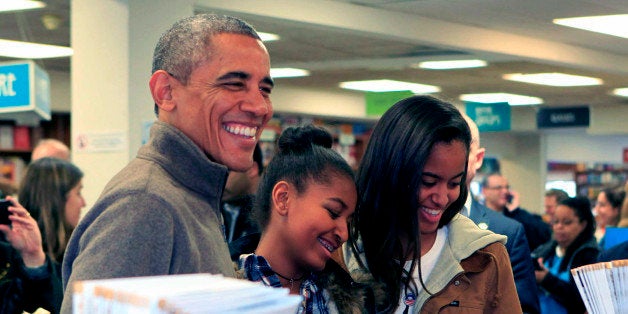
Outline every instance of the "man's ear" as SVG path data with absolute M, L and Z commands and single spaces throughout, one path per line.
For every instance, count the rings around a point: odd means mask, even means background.
M 482 164 L 483 164 L 483 160 L 485 156 L 486 149 L 482 147 L 480 148 L 478 148 L 476 155 L 476 161 L 475 168 L 476 171 L 481 168 Z
M 172 111 L 175 107 L 175 103 L 172 98 L 172 86 L 174 78 L 167 73 L 166 71 L 162 70 L 157 70 L 151 77 L 149 84 L 150 90 L 155 103 L 161 110 L 168 111 Z
M 288 214 L 289 208 L 290 186 L 286 181 L 280 181 L 276 183 L 272 191 L 272 205 L 273 211 L 276 211 L 279 215 L 284 216 Z

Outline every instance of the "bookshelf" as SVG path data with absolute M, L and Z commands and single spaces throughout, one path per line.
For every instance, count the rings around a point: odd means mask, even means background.
M 617 167 L 608 166 L 600 168 L 584 170 L 575 172 L 575 177 L 577 193 L 579 195 L 588 197 L 591 201 L 593 205 L 600 191 L 606 188 L 614 188 L 619 186 L 623 186 L 628 178 L 628 168 L 624 167 Z
M 376 121 L 367 121 L 337 118 L 319 117 L 303 115 L 276 114 L 266 127 L 260 140 L 260 144 L 263 154 L 264 165 L 267 165 L 274 155 L 276 147 L 276 142 L 282 131 L 291 126 L 300 126 L 310 124 L 322 127 L 329 131 L 334 138 L 333 149 L 337 151 L 348 163 L 356 171 L 364 153 L 370 137 L 370 133 Z
M 8 120 L 0 120 L 0 174 L 3 184 L 9 184 L 17 186 L 24 171 L 30 160 L 31 153 L 34 145 L 42 138 L 54 138 L 60 140 L 70 147 L 70 113 L 52 113 L 50 121 L 41 121 L 39 125 L 35 126 L 22 126 L 16 125 L 14 121 Z

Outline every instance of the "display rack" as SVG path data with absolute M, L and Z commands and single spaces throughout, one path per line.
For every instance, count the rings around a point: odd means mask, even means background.
M 357 169 L 366 148 L 370 135 L 371 130 L 375 123 L 374 121 L 365 121 L 337 118 L 319 117 L 304 115 L 276 114 L 266 127 L 260 141 L 260 145 L 263 153 L 264 164 L 267 165 L 274 155 L 276 147 L 276 141 L 282 131 L 291 126 L 297 126 L 310 124 L 322 127 L 329 131 L 334 138 L 334 142 L 333 149 L 337 151 L 349 164 L 352 168 Z
M 613 166 L 605 165 L 607 166 L 575 172 L 575 178 L 578 195 L 587 197 L 594 203 L 600 191 L 606 188 L 614 188 L 622 186 L 625 184 L 628 178 L 628 168 L 621 166 Z
M 22 126 L 16 125 L 14 121 L 0 119 L 0 175 L 17 186 L 27 164 L 30 162 L 30 158 L 33 147 L 41 138 L 54 138 L 60 140 L 70 147 L 70 113 L 53 113 L 50 121 L 41 121 L 38 126 Z

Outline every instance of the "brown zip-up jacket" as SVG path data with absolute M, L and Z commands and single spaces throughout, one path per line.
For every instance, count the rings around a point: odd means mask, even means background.
M 480 230 L 469 218 L 457 214 L 448 226 L 449 234 L 444 247 L 439 256 L 435 267 L 425 282 L 428 290 L 435 294 L 430 295 L 422 289 L 417 297 L 417 305 L 414 309 L 414 313 L 522 313 L 520 302 L 517 294 L 510 262 L 505 246 L 506 237 L 487 230 Z M 335 255 L 335 259 L 343 259 L 352 276 L 359 282 L 372 282 L 372 278 L 367 270 L 361 269 L 347 244 L 342 249 L 342 257 Z M 382 299 L 378 292 L 386 293 L 380 289 L 374 289 L 376 302 Z

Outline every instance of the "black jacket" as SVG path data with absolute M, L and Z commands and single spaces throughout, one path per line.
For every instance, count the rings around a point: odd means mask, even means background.
M 19 253 L 8 242 L 0 241 L 0 295 L 2 298 L 0 302 L 0 314 L 10 314 L 17 313 L 21 314 L 24 311 L 31 313 L 40 307 L 54 313 L 59 313 L 63 295 L 61 282 L 60 269 L 59 265 L 53 262 L 47 257 L 45 270 L 38 277 L 32 277 L 26 272 L 25 267 Z
M 528 243 L 531 252 L 541 245 L 545 243 L 551 239 L 552 233 L 551 229 L 548 224 L 545 223 L 540 216 L 534 215 L 519 207 L 512 211 L 510 211 L 504 206 L 503 214 L 507 217 L 511 218 L 519 222 L 523 225 Z
M 570 282 L 566 283 L 553 274 L 548 273 L 545 277 L 538 285 L 552 295 L 555 300 L 556 300 L 567 309 L 568 313 L 585 313 L 586 309 L 573 277 L 570 272 Z M 568 268 L 571 269 L 581 266 L 596 263 L 600 251 L 595 238 L 591 237 L 592 238 L 585 242 L 576 249 L 571 256 L 565 256 L 564 258 L 568 259 Z M 552 240 L 547 243 L 537 248 L 532 254 L 541 258 L 545 261 L 555 256 L 556 248 L 557 244 L 555 240 Z

